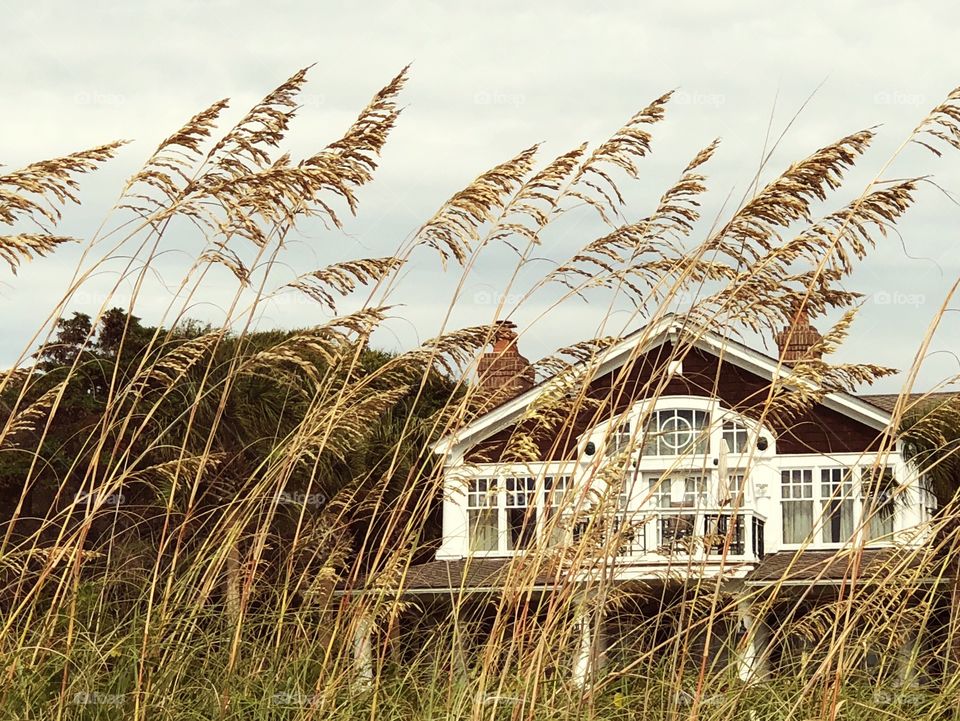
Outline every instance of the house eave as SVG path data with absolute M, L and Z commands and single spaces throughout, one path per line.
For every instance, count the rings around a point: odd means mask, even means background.
M 628 336 L 600 356 L 593 371 L 589 375 L 588 383 L 614 370 L 628 361 L 631 355 L 641 355 L 658 347 L 667 341 L 678 342 L 682 337 L 696 347 L 761 377 L 780 380 L 810 389 L 817 389 L 812 381 L 796 377 L 790 368 L 738 342 L 724 337 L 708 329 L 699 329 L 692 335 L 685 331 L 677 319 L 671 315 Z M 492 410 L 455 434 L 441 439 L 431 447 L 434 452 L 440 454 L 455 454 L 476 442 L 507 428 L 519 418 L 525 408 L 542 392 L 549 381 L 544 381 L 515 398 Z M 878 431 L 889 429 L 891 415 L 878 408 L 847 393 L 831 392 L 825 394 L 821 402 L 825 407 L 858 421 Z M 649 328 L 649 334 L 642 333 Z

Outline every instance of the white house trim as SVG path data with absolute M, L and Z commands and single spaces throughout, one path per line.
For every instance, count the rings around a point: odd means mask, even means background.
M 783 379 L 813 389 L 817 388 L 810 380 L 795 377 L 790 367 L 706 328 L 699 328 L 692 334 L 686 331 L 675 316 L 670 315 L 629 335 L 616 345 L 607 350 L 595 362 L 595 368 L 588 373 L 587 383 L 621 367 L 633 357 L 647 353 L 668 341 L 677 342 L 681 337 L 696 347 L 768 380 Z M 510 426 L 544 390 L 549 381 L 545 381 L 487 413 L 456 433 L 441 439 L 433 446 L 433 451 L 440 454 L 458 452 Z M 888 429 L 891 415 L 848 393 L 832 392 L 824 396 L 821 404 L 879 431 Z M 638 345 L 638 337 L 647 339 Z

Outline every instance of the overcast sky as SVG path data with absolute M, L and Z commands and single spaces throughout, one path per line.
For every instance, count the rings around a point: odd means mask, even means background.
M 668 89 L 678 89 L 626 213 L 631 221 L 641 217 L 694 154 L 716 136 L 723 142 L 708 171 L 712 191 L 704 212 L 711 219 L 728 197 L 739 200 L 757 170 L 771 116 L 773 135 L 779 135 L 811 94 L 812 99 L 786 133 L 762 178 L 850 132 L 880 124 L 878 139 L 846 186 L 855 193 L 877 174 L 914 125 L 960 81 L 956 51 L 957 3 L 859 2 L 811 3 L 728 2 L 671 3 L 344 3 L 302 2 L 54 3 L 35 1 L 5 8 L 0 48 L 0 162 L 10 167 L 120 138 L 135 141 L 84 185 L 84 206 L 67 214 L 64 231 L 86 239 L 94 232 L 122 182 L 163 138 L 212 100 L 231 97 L 231 120 L 299 68 L 315 62 L 288 147 L 296 154 L 309 153 L 339 136 L 372 94 L 406 64 L 413 63 L 399 126 L 389 141 L 376 180 L 362 191 L 359 214 L 341 232 L 315 227 L 302 232 L 287 259 L 291 275 L 351 257 L 388 255 L 446 199 L 479 173 L 542 140 L 544 161 L 587 140 L 600 142 L 637 110 Z M 867 297 L 850 342 L 835 358 L 909 368 L 932 317 L 960 272 L 960 207 L 932 185 L 925 187 L 895 236 L 884 239 L 846 284 Z M 0 278 L 1 364 L 13 362 L 56 303 L 77 262 L 79 250 L 65 250 Z M 459 275 L 425 254 L 415 257 L 394 300 L 404 304 L 378 342 L 399 349 L 437 333 Z M 571 302 L 535 321 L 551 301 L 545 296 L 526 305 L 516 319 L 529 326 L 522 339 L 524 353 L 534 358 L 593 334 L 607 308 Z M 513 261 L 495 253 L 470 276 L 448 328 L 489 321 Z M 917 383 L 924 389 L 960 372 L 960 314 L 946 314 Z M 885 177 L 932 173 L 942 189 L 960 198 L 960 152 L 937 159 L 915 147 L 907 150 Z M 262 325 L 305 326 L 326 318 L 317 307 L 288 299 L 268 307 Z M 214 321 L 229 296 L 230 277 L 213 276 L 190 315 Z M 148 322 L 158 321 L 174 278 L 152 278 L 135 310 Z M 541 255 L 562 261 L 594 228 L 574 225 L 558 230 Z M 91 279 L 72 307 L 93 313 L 115 277 L 105 274 Z M 172 251 L 159 265 L 172 275 L 186 256 Z M 186 230 L 169 247 L 187 249 L 194 241 Z M 903 377 L 879 383 L 877 391 L 896 391 Z

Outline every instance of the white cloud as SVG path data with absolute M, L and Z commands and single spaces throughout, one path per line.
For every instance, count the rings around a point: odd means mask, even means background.
M 638 217 L 697 150 L 718 135 L 724 142 L 710 170 L 712 188 L 707 215 L 718 211 L 728 192 L 739 199 L 756 171 L 772 107 L 777 135 L 816 86 L 823 84 L 779 145 L 764 177 L 846 133 L 883 122 L 874 150 L 850 179 L 850 188 L 864 187 L 925 111 L 960 82 L 945 57 L 960 19 L 960 6 L 950 3 L 873 2 L 774 4 L 755 1 L 733 3 L 489 3 L 464 5 L 418 2 L 341 5 L 299 2 L 116 4 L 33 3 L 5 12 L 5 38 L 0 57 L 8 70 L 0 82 L 0 160 L 11 166 L 121 137 L 137 140 L 85 192 L 93 205 L 68 215 L 68 231 L 89 237 L 120 182 L 155 145 L 192 114 L 221 96 L 232 96 L 231 120 L 298 68 L 316 61 L 290 147 L 305 153 L 336 137 L 373 93 L 406 63 L 414 62 L 402 117 L 374 184 L 363 191 L 360 215 L 343 234 L 310 227 L 290 258 L 296 273 L 357 252 L 388 254 L 449 195 L 482 171 L 534 142 L 545 141 L 544 157 L 565 151 L 583 140 L 599 140 L 653 98 L 676 86 L 679 93 L 658 133 L 631 211 Z M 929 186 L 896 235 L 883 242 L 848 283 L 873 299 L 888 293 L 891 303 L 867 302 L 843 357 L 908 367 L 928 321 L 958 274 L 956 205 Z M 49 291 L 71 275 L 76 254 L 66 253 L 31 264 L 18 278 L 7 278 L 0 299 L 6 343 L 1 360 L 11 362 L 55 302 Z M 439 277 L 436 265 L 423 256 L 400 300 L 409 304 L 410 320 L 396 330 L 399 344 L 435 333 L 440 313 L 431 302 L 455 286 L 456 274 Z M 957 154 L 939 160 L 910 149 L 889 173 L 898 176 L 934 171 L 940 184 L 955 192 L 960 184 Z M 530 333 L 535 355 L 574 341 L 598 325 L 582 305 L 547 332 Z M 950 313 L 920 383 L 928 385 L 957 370 L 948 359 L 960 319 Z M 269 320 L 291 325 L 314 322 L 320 315 L 299 306 L 277 308 Z M 501 266 L 491 261 L 474 284 L 489 284 Z M 558 252 L 580 239 L 568 232 L 556 238 Z M 146 306 L 162 308 L 164 293 L 158 285 Z M 891 302 L 920 294 L 924 303 Z M 470 322 L 469 314 L 457 312 L 455 323 Z

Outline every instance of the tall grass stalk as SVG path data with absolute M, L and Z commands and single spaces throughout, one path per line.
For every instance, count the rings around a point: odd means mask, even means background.
M 931 111 L 853 201 L 836 203 L 836 190 L 875 137 L 872 129 L 853 132 L 787 167 L 706 230 L 699 213 L 716 141 L 698 151 L 652 208 L 628 208 L 621 186 L 650 178 L 643 167 L 671 96 L 657 98 L 596 148 L 586 144 L 544 162 L 536 145 L 479 175 L 386 257 L 360 258 L 284 276 L 293 231 L 310 217 L 336 232 L 354 212 L 398 117 L 406 69 L 375 95 L 341 137 L 302 159 L 281 151 L 307 77 L 304 69 L 279 86 L 222 135 L 219 126 L 227 101 L 214 102 L 166 139 L 124 186 L 104 225 L 89 239 L 70 285 L 0 383 L 5 411 L 0 443 L 4 463 L 23 470 L 5 491 L 0 551 L 0 709 L 5 719 L 314 719 L 941 718 L 960 711 L 957 557 L 956 457 L 957 405 L 909 402 L 926 347 L 919 349 L 894 414 L 942 500 L 929 545 L 909 559 L 892 556 L 878 583 L 858 578 L 858 548 L 850 552 L 851 583 L 829 598 L 785 585 L 754 593 L 757 606 L 779 620 L 773 634 L 784 650 L 776 676 L 750 685 L 737 679 L 737 647 L 722 647 L 738 617 L 735 603 L 709 575 L 659 596 L 653 586 L 615 584 L 603 559 L 624 540 L 594 518 L 578 545 L 539 550 L 512 567 L 503 593 L 409 597 L 399 592 L 409 568 L 435 551 L 442 468 L 428 448 L 496 403 L 470 381 L 499 320 L 526 317 L 533 301 L 546 308 L 531 324 L 555 323 L 561 304 L 584 296 L 596 316 L 597 335 L 536 363 L 547 384 L 499 458 L 535 462 L 539 446 L 565 447 L 575 417 L 609 418 L 624 389 L 598 399 L 585 391 L 602 353 L 631 329 L 679 310 L 688 329 L 714 329 L 735 338 L 787 328 L 798 312 L 836 319 L 817 349 L 793 368 L 809 384 L 789 394 L 776 382 L 751 410 L 756 420 L 784 426 L 831 391 L 853 390 L 891 372 L 874 364 L 833 365 L 818 358 L 844 343 L 860 300 L 844 283 L 913 203 L 928 178 L 889 175 L 904 152 L 945 152 L 960 145 L 960 89 Z M 71 240 L 56 233 L 62 205 L 76 201 L 78 181 L 120 150 L 113 144 L 0 175 L 0 255 L 13 270 Z M 458 279 L 436 338 L 394 356 L 371 350 L 371 336 L 401 310 L 391 306 L 409 264 L 434 265 Z M 468 329 L 448 326 L 481 257 L 502 245 L 516 252 L 516 266 L 504 276 L 502 302 Z M 162 316 L 146 330 L 133 315 L 163 250 L 186 228 L 193 229 L 194 251 Z M 119 279 L 56 369 L 37 362 L 63 350 L 64 317 L 84 285 L 121 261 Z M 325 323 L 291 332 L 263 333 L 255 321 L 271 298 L 299 292 L 333 316 Z M 579 617 L 613 637 L 605 667 L 584 686 L 571 683 Z M 604 229 L 531 282 L 534 258 L 551 255 L 549 231 L 570 214 Z M 216 325 L 185 324 L 209 280 L 226 269 L 236 286 Z M 532 590 L 538 574 L 561 567 L 591 572 L 587 585 L 560 575 L 552 593 Z M 353 644 L 373 623 L 373 677 L 358 675 Z M 906 663 L 915 677 L 898 677 L 904 637 L 918 629 L 936 629 Z M 613 459 L 599 505 L 615 504 L 625 461 Z M 125 281 L 134 281 L 126 315 L 109 314 Z M 116 342 L 105 343 L 102 321 L 122 317 Z M 654 374 L 647 397 L 662 394 L 667 374 Z M 685 358 L 692 347 L 680 342 L 663 364 Z M 953 295 L 929 321 L 928 343 Z M 73 392 L 90 382 L 89 405 Z M 613 312 L 627 304 L 633 309 L 626 323 Z M 867 653 L 881 660 L 864 672 Z

